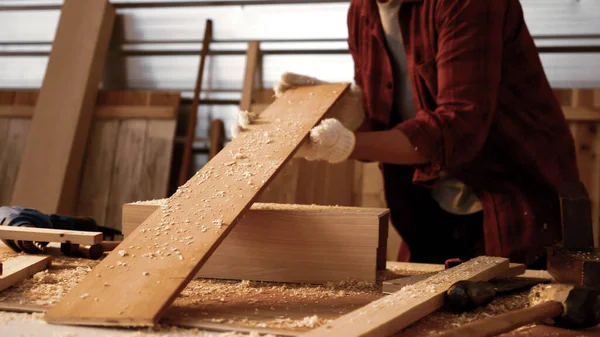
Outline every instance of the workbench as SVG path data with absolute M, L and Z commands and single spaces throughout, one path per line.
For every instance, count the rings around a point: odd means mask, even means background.
M 270 334 L 277 336 L 295 336 L 369 303 L 384 296 L 381 291 L 381 281 L 425 272 L 421 266 L 413 268 L 404 264 L 398 269 L 398 264 L 388 263 L 387 271 L 380 273 L 378 285 L 365 282 L 340 282 L 323 285 L 307 285 L 241 281 L 231 281 L 196 279 L 183 291 L 158 327 L 139 329 L 108 329 L 102 328 L 49 325 L 43 321 L 41 311 L 55 303 L 91 270 L 99 262 L 85 259 L 66 257 L 57 253 L 50 268 L 0 293 L 0 324 L 0 335 L 5 336 L 37 336 L 40 332 L 69 336 L 105 336 L 108 331 L 111 336 L 127 336 L 136 331 L 146 336 L 209 336 L 235 336 L 226 332 L 236 331 L 242 335 L 249 333 Z M 517 293 L 498 297 L 489 305 L 469 313 L 455 314 L 438 310 L 395 336 L 410 337 L 429 335 L 477 319 L 525 307 L 527 302 L 527 290 Z M 524 327 L 503 336 L 554 336 L 558 337 L 600 336 L 600 328 L 583 331 L 569 331 L 541 325 Z M 0 244 L 0 261 L 17 255 Z M 9 304 L 13 307 L 7 312 Z

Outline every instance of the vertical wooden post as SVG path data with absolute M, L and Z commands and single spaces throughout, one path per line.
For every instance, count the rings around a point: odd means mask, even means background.
M 49 59 L 44 80 L 39 95 L 16 181 L 11 201 L 13 205 L 35 208 L 43 212 L 72 214 L 76 199 L 80 173 L 100 80 L 106 58 L 116 13 L 113 7 L 108 0 L 65 0 Z
M 240 106 L 240 111 L 249 111 L 251 107 L 256 81 L 257 69 L 260 51 L 259 48 L 259 41 L 250 41 L 248 45 L 246 56 L 246 62 L 245 75 Z
M 209 50 L 209 46 L 212 39 L 212 20 L 207 20 L 206 23 L 200 58 L 199 68 L 197 76 L 191 110 L 188 124 L 180 173 L 179 178 L 179 186 L 183 185 L 189 178 L 192 150 L 195 137 L 195 130 L 197 122 L 197 115 L 200 97 L 202 89 L 203 74 L 207 55 Z

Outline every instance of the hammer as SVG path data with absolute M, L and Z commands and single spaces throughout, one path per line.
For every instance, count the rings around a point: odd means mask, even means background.
M 551 284 L 549 285 L 540 285 L 533 287 L 529 294 L 530 307 L 495 316 L 490 318 L 479 320 L 445 332 L 438 335 L 445 337 L 459 337 L 463 336 L 480 337 L 496 336 L 535 322 L 552 319 L 556 326 L 571 329 L 582 329 L 597 326 L 600 322 L 600 290 L 563 284 Z

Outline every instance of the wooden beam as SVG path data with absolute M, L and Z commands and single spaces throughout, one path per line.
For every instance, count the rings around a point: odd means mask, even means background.
M 600 109 L 596 108 L 586 107 L 575 107 L 563 106 L 562 108 L 566 119 L 571 122 L 572 121 L 600 122 Z
M 186 135 L 182 161 L 179 177 L 179 186 L 183 185 L 190 177 L 190 171 L 192 156 L 192 151 L 196 128 L 198 109 L 200 101 L 200 96 L 202 92 L 203 77 L 206 59 L 209 51 L 210 44 L 213 38 L 212 33 L 212 20 L 206 20 L 202 48 L 200 51 L 200 60 L 194 90 L 189 118 L 187 125 Z
M 93 115 L 93 119 L 177 119 L 177 111 L 174 107 L 164 106 L 96 106 Z M 35 107 L 22 105 L 6 105 L 4 106 L 0 106 L 0 117 L 7 118 L 33 118 Z
M 380 239 L 380 226 L 387 228 L 389 213 L 387 209 L 255 203 L 203 266 L 197 276 L 207 278 L 319 284 L 350 279 L 375 282 L 378 269 L 384 269 L 383 264 L 378 265 L 378 261 L 385 258 L 385 240 Z M 123 234 L 127 237 L 157 209 L 167 204 L 165 199 L 145 202 L 130 203 L 123 205 Z
M 254 93 L 255 89 L 256 78 L 259 58 L 260 56 L 259 41 L 250 41 L 248 44 L 248 48 L 246 54 L 246 61 L 245 76 L 242 91 L 240 106 L 240 111 L 250 111 Z
M 90 128 L 93 110 L 106 57 L 115 17 L 115 10 L 108 0 L 66 0 L 63 5 L 44 80 L 40 91 L 15 185 L 11 204 L 33 208 L 45 213 L 72 214 L 76 203 L 78 183 L 88 132 Z
M 53 229 L 39 228 L 15 226 L 0 226 L 0 239 L 13 240 L 66 243 L 69 242 L 74 244 L 91 245 L 101 243 L 103 239 L 103 234 L 100 232 L 93 232 L 69 230 Z
M 458 266 L 445 270 L 434 276 L 409 287 L 405 287 L 399 291 L 367 305 L 303 335 L 307 337 L 338 336 L 351 337 L 355 336 L 368 337 L 390 336 L 398 332 L 443 306 L 445 292 L 454 283 L 461 280 L 484 281 L 495 277 L 506 271 L 509 265 L 508 259 L 503 258 L 482 256 L 471 260 Z
M 346 84 L 326 84 L 289 90 L 262 113 L 258 121 L 234 139 L 175 193 L 169 198 L 165 207 L 156 211 L 121 244 L 130 251 L 125 256 L 112 252 L 98 264 L 90 274 L 64 297 L 45 317 L 48 322 L 63 324 L 125 326 L 146 326 L 155 324 L 165 312 L 176 297 L 196 274 L 245 213 L 265 186 L 292 156 L 307 136 L 350 86 Z M 85 293 L 91 298 L 99 297 L 99 301 L 86 300 Z M 104 286 L 105 281 L 109 283 L 109 287 Z
M 3 261 L 4 271 L 0 279 L 0 292 L 10 287 L 23 280 L 32 276 L 36 273 L 46 269 L 51 265 L 51 256 L 33 255 L 22 255 Z

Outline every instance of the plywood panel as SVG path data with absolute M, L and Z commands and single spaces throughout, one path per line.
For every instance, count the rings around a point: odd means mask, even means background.
M 119 228 L 122 210 L 122 205 L 125 203 L 143 199 L 140 188 L 135 182 L 140 182 L 144 169 L 144 160 L 145 144 L 147 136 L 148 121 L 142 120 L 128 120 L 122 122 L 119 127 L 115 158 L 115 162 L 110 183 L 110 189 L 106 219 L 104 225 L 111 228 Z
M 234 139 L 173 195 L 167 200 L 167 206 L 156 211 L 132 234 L 126 238 L 121 245 L 129 248 L 131 255 L 124 256 L 113 251 L 95 267 L 93 271 L 45 315 L 48 322 L 65 324 L 146 326 L 156 324 L 176 297 L 205 263 L 246 212 L 259 194 L 284 163 L 288 161 L 314 126 L 320 121 L 331 107 L 348 88 L 349 84 L 330 84 L 307 88 L 297 88 L 286 93 L 261 114 L 260 121 Z M 200 218 L 193 222 L 190 218 L 196 216 Z M 103 285 L 109 281 L 109 288 Z M 297 104 L 301 99 L 304 104 Z
M 13 193 L 24 149 L 26 143 L 31 122 L 27 119 L 21 119 L 15 118 L 0 123 L 8 126 L 5 136 L 4 145 L 0 145 L 2 152 L 0 152 L 0 187 L 0 204 L 4 205 L 27 206 L 27 205 L 12 201 Z M 45 164 L 43 160 L 39 160 L 36 165 L 44 166 Z M 37 188 L 29 191 L 31 194 Z
M 113 166 L 114 166 L 119 127 L 119 122 L 116 120 L 108 120 L 104 121 L 94 121 L 90 136 L 90 140 L 86 152 L 80 194 L 78 200 L 77 211 L 77 215 L 93 217 L 99 225 L 105 225 L 106 221 L 106 215 L 108 208 Z
M 142 171 L 138 181 L 135 185 L 139 192 L 140 197 L 146 199 L 153 199 L 162 198 L 167 196 L 171 164 L 173 143 L 175 135 L 176 124 L 176 120 L 158 121 L 147 121 L 146 138 L 144 147 Z

